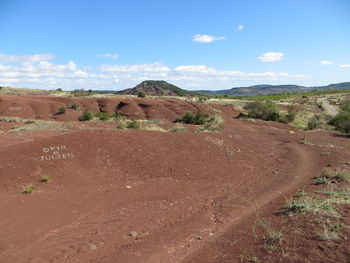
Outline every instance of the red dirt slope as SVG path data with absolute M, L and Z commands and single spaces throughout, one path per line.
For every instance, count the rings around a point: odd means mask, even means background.
M 288 125 L 265 122 L 253 123 L 232 118 L 236 113 L 229 107 L 218 106 L 222 111 L 225 127 L 224 131 L 217 133 L 169 133 L 134 130 L 90 129 L 51 134 L 42 130 L 40 136 L 25 141 L 0 146 L 0 211 L 0 263 L 25 262 L 153 262 L 239 262 L 239 255 L 227 252 L 238 233 L 241 237 L 249 234 L 249 227 L 256 212 L 274 212 L 278 202 L 305 185 L 328 163 L 334 165 L 340 160 L 348 158 L 349 154 L 335 147 L 330 157 L 320 156 L 320 147 L 298 143 L 303 137 L 302 133 L 288 134 Z M 177 113 L 198 107 L 185 102 L 164 100 L 122 99 L 129 104 L 119 108 L 125 114 L 131 114 L 136 109 L 143 113 L 139 117 L 172 118 Z M 20 105 L 33 109 L 31 117 L 46 117 L 59 105 L 68 103 L 75 99 L 46 97 L 45 112 L 33 102 L 35 97 L 19 99 Z M 83 108 L 103 106 L 103 110 L 112 111 L 121 101 L 115 100 L 78 99 Z M 346 138 L 330 137 L 326 134 L 309 134 L 315 137 L 322 137 L 344 146 L 348 142 Z M 22 194 L 23 185 L 34 184 L 37 190 L 31 195 Z M 47 183 L 39 183 L 40 176 L 49 175 L 53 179 Z M 248 244 L 240 244 L 239 250 L 247 248 Z M 1 100 L 10 103 L 10 97 L 6 96 Z M 6 137 L 8 133 L 4 132 L 0 137 Z M 311 258 L 309 262 L 319 262 Z
M 120 113 L 131 119 L 157 119 L 161 120 L 174 121 L 176 117 L 181 116 L 188 111 L 195 112 L 199 110 L 207 112 L 209 111 L 205 105 L 199 104 L 199 105 L 180 100 L 172 99 L 127 98 L 120 98 L 116 99 L 110 98 L 73 98 L 46 96 L 24 96 L 0 95 L 0 116 L 5 116 L 18 117 L 26 119 L 55 119 L 68 121 L 69 120 L 77 120 L 81 113 L 80 111 L 89 110 L 95 112 L 103 111 L 110 114 L 115 113 Z M 79 104 L 79 111 L 67 109 L 66 114 L 57 114 L 60 107 L 67 107 L 73 103 Z

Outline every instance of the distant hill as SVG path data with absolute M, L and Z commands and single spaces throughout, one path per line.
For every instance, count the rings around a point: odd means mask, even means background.
M 113 90 L 92 90 L 93 93 L 102 94 L 113 94 L 117 91 Z
M 342 83 L 332 84 L 325 86 L 323 86 L 313 87 L 314 90 L 316 88 L 326 90 L 343 89 L 349 89 L 350 87 L 350 82 L 344 82 Z
M 190 91 L 182 89 L 165 81 L 151 80 L 147 80 L 132 88 L 131 88 L 116 92 L 116 94 L 122 94 L 137 95 L 139 91 L 143 91 L 146 95 L 161 96 L 159 95 L 178 96 L 192 96 L 198 94 L 197 92 Z
M 219 90 L 215 91 L 209 90 L 203 90 L 197 91 L 203 94 L 210 95 L 221 95 L 226 94 L 232 96 L 247 96 L 277 94 L 290 93 L 301 92 L 305 92 L 313 90 L 323 90 L 346 89 L 350 89 L 350 82 L 343 82 L 345 83 L 331 84 L 326 86 L 322 86 L 308 87 L 296 85 L 257 85 L 246 87 L 239 87 L 226 90 Z

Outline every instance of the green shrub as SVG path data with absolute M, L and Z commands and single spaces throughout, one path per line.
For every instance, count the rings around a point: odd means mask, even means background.
M 350 112 L 350 98 L 345 100 L 344 100 L 341 105 L 340 109 L 345 112 Z
M 111 117 L 108 113 L 104 112 L 97 112 L 95 115 L 95 117 L 99 118 L 100 120 L 105 121 L 109 120 Z
M 68 108 L 75 110 L 79 110 L 79 104 L 75 103 L 70 103 L 72 104 L 68 105 Z
M 261 219 L 260 224 L 265 233 L 265 241 L 266 245 L 270 245 L 270 246 L 282 240 L 283 236 L 282 230 L 278 231 L 274 230 L 268 221 L 262 220 Z
M 307 194 L 303 189 L 301 190 L 300 190 L 296 193 L 293 195 L 296 197 L 302 197 L 307 195 Z
M 343 230 L 344 226 L 342 223 L 337 223 L 335 224 L 331 227 L 331 231 L 334 232 L 341 232 L 339 231 Z
M 198 114 L 194 114 L 191 112 L 187 112 L 183 117 L 179 117 L 174 121 L 177 122 L 181 122 L 187 124 L 203 125 L 206 124 L 209 120 L 209 115 L 205 113 L 201 112 L 196 113 Z
M 126 124 L 126 128 L 129 129 L 140 129 L 141 125 L 141 123 L 140 122 L 136 120 L 131 120 L 133 121 L 128 121 Z
M 284 205 L 284 208 L 286 212 L 301 213 L 303 213 L 306 209 L 308 205 L 306 201 L 304 200 L 292 200 Z
M 117 121 L 119 121 L 125 119 L 125 117 L 119 113 L 114 113 L 113 115 L 112 113 L 112 118 L 113 118 Z
M 341 131 L 341 132 L 349 134 L 350 132 L 350 120 L 346 120 L 348 121 L 345 121 L 339 124 L 339 131 Z
M 58 109 L 59 113 L 60 114 L 64 114 L 66 112 L 66 108 L 65 107 L 61 107 Z
M 144 91 L 140 91 L 137 93 L 137 97 L 144 98 L 146 97 L 146 95 Z
M 336 182 L 349 182 L 350 180 L 350 170 L 348 169 L 338 169 L 334 170 L 330 168 L 323 168 L 321 172 L 321 177 L 323 177 L 335 183 Z
M 281 114 L 280 115 L 278 121 L 282 123 L 288 123 L 293 122 L 296 116 L 296 114 L 294 111 L 293 113 Z
M 286 119 L 288 123 L 293 122 L 296 116 L 296 112 L 291 112 L 286 115 Z
M 93 116 L 92 112 L 91 112 L 87 110 L 85 110 L 79 118 L 79 121 L 88 121 L 92 119 L 93 117 Z
M 199 103 L 203 103 L 207 101 L 208 99 L 209 101 L 209 97 L 205 96 L 200 96 L 200 98 L 199 96 L 197 100 Z
M 125 123 L 122 123 L 118 124 L 119 125 L 115 128 L 120 129 L 126 129 L 126 127 Z
M 91 90 L 86 91 L 83 89 L 76 89 L 70 93 L 75 97 L 81 97 L 93 95 L 95 93 Z
M 174 127 L 170 129 L 169 128 L 169 132 L 186 132 L 187 131 L 185 127 L 179 126 L 175 127 Z
M 47 175 L 43 176 L 41 176 L 40 182 L 46 183 L 50 181 L 51 179 L 51 177 Z
M 251 102 L 246 104 L 243 108 L 247 113 L 250 118 L 254 118 L 261 119 L 267 121 L 278 121 L 280 117 L 279 113 L 279 109 L 276 103 L 272 102 L 259 102 L 255 101 L 257 102 Z
M 139 129 L 141 128 L 141 124 L 140 121 L 134 120 L 130 121 L 122 121 L 117 127 L 117 129 Z
M 288 112 L 285 116 L 286 120 L 288 123 L 293 122 L 295 118 L 297 113 L 296 109 L 296 105 L 288 105 Z
M 331 241 L 335 240 L 339 238 L 338 235 L 338 233 L 330 230 L 328 229 L 324 226 L 324 230 L 322 231 L 317 232 L 318 237 L 320 241 Z
M 344 111 L 342 111 L 339 113 L 330 120 L 329 124 L 334 126 L 340 131 L 346 133 L 350 133 L 350 112 Z
M 288 123 L 293 122 L 296 116 L 296 113 L 286 113 L 288 114 L 283 114 L 279 116 L 279 120 L 278 121 L 282 123 Z
M 207 119 L 205 124 L 201 127 L 197 128 L 195 132 L 216 132 L 224 129 L 223 120 L 219 114 L 217 114 L 213 117 L 211 117 Z
M 238 114 L 240 115 L 236 116 L 240 119 L 245 119 L 249 118 L 248 114 L 246 114 L 242 112 Z
M 329 181 L 328 177 L 324 176 L 319 176 L 321 177 L 316 177 L 315 180 L 315 184 L 317 185 L 324 184 L 328 184 L 329 182 Z
M 308 129 L 311 130 L 319 128 L 321 124 L 320 117 L 319 115 L 315 115 L 311 117 L 308 122 Z
M 318 129 L 327 129 L 330 127 L 328 126 L 331 119 L 331 116 L 324 113 L 320 113 L 322 114 L 316 114 L 311 117 L 308 121 L 308 122 L 307 126 L 309 130 Z
M 30 184 L 30 185 L 25 186 L 22 192 L 26 194 L 31 194 L 35 189 L 35 185 Z

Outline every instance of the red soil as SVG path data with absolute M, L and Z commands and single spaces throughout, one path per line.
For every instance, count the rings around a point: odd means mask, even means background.
M 155 119 L 173 121 L 179 116 L 184 114 L 188 111 L 195 112 L 199 110 L 208 112 L 207 107 L 179 100 L 171 99 L 126 98 L 74 98 L 43 96 L 24 96 L 0 95 L 0 116 L 5 116 L 18 117 L 26 119 L 44 119 L 42 120 L 54 119 L 67 121 L 70 120 L 77 120 L 81 114 L 81 111 L 87 110 L 95 112 L 119 113 L 131 119 Z M 78 104 L 80 111 L 73 110 L 68 108 L 72 103 Z M 67 107 L 65 114 L 59 114 L 59 108 Z
M 306 133 L 308 140 L 316 145 L 299 144 L 305 134 L 301 132 L 289 134 L 289 125 L 258 121 L 254 123 L 233 118 L 237 113 L 230 107 L 214 106 L 221 109 L 224 120 L 225 129 L 218 133 L 171 133 L 136 130 L 113 130 L 109 123 L 99 123 L 99 127 L 92 127 L 87 123 L 84 130 L 79 123 L 68 132 L 54 131 L 35 131 L 18 133 L 24 140 L 10 139 L 13 134 L 8 129 L 9 123 L 0 121 L 0 126 L 4 127 L 0 136 L 0 212 L 0 262 L 153 262 L 240 262 L 240 252 L 251 249 L 250 238 L 241 243 L 235 240 L 253 235 L 251 227 L 258 213 L 272 215 L 278 208 L 283 200 L 299 189 L 310 184 L 310 180 L 327 164 L 335 166 L 350 159 L 348 139 L 321 132 Z M 82 110 L 87 109 L 95 111 L 118 112 L 137 119 L 161 119 L 171 121 L 187 111 L 201 108 L 210 111 L 207 107 L 177 100 L 149 99 L 110 99 L 68 98 L 25 96 L 0 96 L 0 116 L 17 116 L 9 107 L 24 107 L 25 111 L 16 113 L 18 117 L 47 119 L 55 114 L 58 108 L 73 102 L 79 103 Z M 21 193 L 23 185 L 36 184 L 36 191 L 30 195 Z M 317 146 L 322 138 L 339 147 Z M 43 175 L 48 175 L 53 179 L 47 183 L 38 182 Z M 311 254 L 307 262 L 321 262 Z M 325 149 L 333 154 L 327 156 L 319 155 Z M 301 256 L 294 262 L 305 262 Z M 135 237 L 128 234 L 133 231 L 138 232 Z

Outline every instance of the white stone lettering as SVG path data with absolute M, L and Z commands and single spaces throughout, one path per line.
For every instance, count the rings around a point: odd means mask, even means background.
M 42 150 L 43 152 L 47 154 L 47 155 L 40 156 L 40 161 L 47 161 L 63 159 L 69 159 L 74 158 L 74 157 L 73 153 L 69 152 L 66 151 L 68 151 L 65 145 L 60 145 L 58 146 L 54 146 L 44 147 Z

